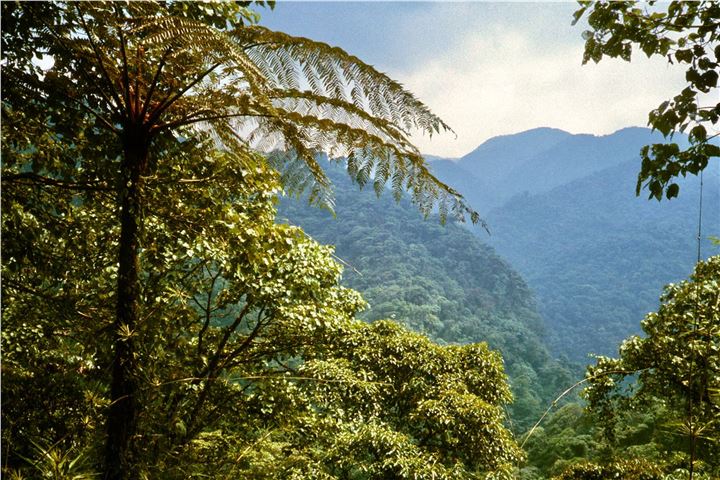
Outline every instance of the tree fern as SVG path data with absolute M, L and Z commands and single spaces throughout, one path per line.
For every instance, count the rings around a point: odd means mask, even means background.
M 21 180 L 44 185 L 62 183 L 65 187 L 82 190 L 101 186 L 114 191 L 119 228 L 116 318 L 112 327 L 114 352 L 108 423 L 107 467 L 109 478 L 135 477 L 130 445 L 139 413 L 137 352 L 145 339 L 135 337 L 144 271 L 141 254 L 147 199 L 157 187 L 176 178 L 157 178 L 156 171 L 173 172 L 169 144 L 209 136 L 215 140 L 214 148 L 228 153 L 242 163 L 253 157 L 247 151 L 286 152 L 280 163 L 287 188 L 309 189 L 311 201 L 332 205 L 331 186 L 316 156 L 325 151 L 335 158 L 347 157 L 348 172 L 363 186 L 373 178 L 378 193 L 391 177 L 394 196 L 399 197 L 405 189 L 426 216 L 437 209 L 442 220 L 450 213 L 458 219 L 480 220 L 456 191 L 436 179 L 428 170 L 423 159 L 408 137 L 414 129 L 429 135 L 449 130 L 448 126 L 402 86 L 343 50 L 318 42 L 248 25 L 256 16 L 240 3 L 144 2 L 65 2 L 3 3 L 3 8 L 3 121 L 22 108 L 37 112 L 36 130 L 66 146 L 67 154 L 53 159 L 28 147 L 34 154 L 19 152 L 13 157 L 29 159 L 3 165 L 3 182 Z M 33 59 L 46 54 L 55 62 L 44 70 Z M 11 122 L 16 139 L 23 121 Z M 19 175 L 30 166 L 33 175 Z
M 243 134 L 252 130 L 258 146 L 266 147 L 259 136 L 281 134 L 289 148 L 298 149 L 296 159 L 307 161 L 318 187 L 325 188 L 327 181 L 310 159 L 310 152 L 326 151 L 335 156 L 348 156 L 353 149 L 371 145 L 371 158 L 401 158 L 396 176 L 403 176 L 410 188 L 417 186 L 426 192 L 436 192 L 429 196 L 421 193 L 412 196 L 423 213 L 429 214 L 436 205 L 427 202 L 443 192 L 455 203 L 455 217 L 478 221 L 478 215 L 468 207 L 460 195 L 438 180 L 428 171 L 421 156 L 409 139 L 410 131 L 417 130 L 429 135 L 449 130 L 448 126 L 402 86 L 350 54 L 326 44 L 269 30 L 262 27 L 233 24 L 220 30 L 202 19 L 171 15 L 170 6 L 150 3 L 124 5 L 102 4 L 68 4 L 63 9 L 64 25 L 45 25 L 55 57 L 72 59 L 67 73 L 80 77 L 96 88 L 84 93 L 80 103 L 92 104 L 98 117 L 108 128 L 131 120 L 141 124 L 152 134 L 192 124 L 214 126 L 221 122 L 232 125 L 239 134 L 238 141 L 243 142 Z M 410 171 L 404 164 L 413 165 L 414 181 L 407 182 Z

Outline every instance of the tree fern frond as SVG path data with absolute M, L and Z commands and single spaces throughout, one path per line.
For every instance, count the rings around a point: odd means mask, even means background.
M 321 95 L 325 95 L 325 90 L 320 81 L 319 76 L 312 64 L 306 62 L 301 64 L 301 70 L 304 75 L 304 79 L 315 93 Z
M 372 129 L 375 133 L 385 135 L 388 141 L 394 141 L 403 148 L 411 149 L 412 145 L 407 138 L 408 132 L 402 130 L 389 121 L 371 115 L 366 111 L 351 103 L 335 98 L 316 95 L 309 91 L 288 90 L 273 90 L 268 96 L 272 99 L 281 99 L 300 98 L 306 100 L 310 106 L 321 106 L 326 107 L 325 112 L 327 118 L 333 121 L 347 123 L 350 127 L 354 126 Z
M 427 107 L 399 84 L 382 73 L 341 49 L 305 38 L 292 36 L 279 32 L 275 32 L 260 26 L 253 26 L 234 33 L 239 42 L 249 49 L 258 49 L 263 51 L 265 55 L 276 55 L 278 50 L 283 50 L 293 57 L 296 61 L 303 65 L 302 70 L 307 75 L 305 65 L 313 66 L 324 65 L 325 73 L 320 72 L 321 79 L 325 81 L 322 87 L 332 91 L 343 85 L 352 92 L 352 88 L 358 88 L 352 98 L 359 108 L 364 108 L 363 103 L 357 103 L 361 93 L 371 101 L 370 113 L 395 123 L 415 127 L 429 133 L 452 130 L 440 118 L 431 113 Z M 327 66 L 333 66 L 338 76 L 332 75 Z M 323 93 L 313 87 L 315 93 Z M 370 99 L 375 95 L 375 100 Z
M 404 163 L 401 158 L 400 160 L 395 162 L 394 169 L 392 175 L 392 188 L 393 196 L 397 202 L 400 200 L 404 192 L 404 184 L 405 178 L 407 174 Z
M 369 157 L 365 157 L 365 161 L 363 165 L 358 172 L 356 179 L 358 184 L 362 187 L 366 185 L 371 178 L 373 170 L 373 163 L 372 158 L 368 156 Z
M 438 211 L 441 222 L 446 220 L 448 216 L 449 207 L 448 203 L 449 203 L 448 195 L 443 192 L 440 195 L 438 202 L 437 201 L 438 207 Z
M 374 170 L 374 188 L 377 196 L 379 197 L 383 191 L 386 183 L 390 175 L 390 156 L 386 153 L 378 157 Z
M 335 213 L 335 200 L 333 190 L 331 185 L 321 185 L 317 183 L 314 183 L 311 190 L 308 200 L 311 203 L 327 210 L 334 215 Z
M 109 112 L 107 124 L 125 124 L 125 117 L 143 123 L 151 135 L 196 124 L 198 129 L 209 131 L 220 149 L 251 148 L 264 152 L 281 149 L 291 152 L 293 160 L 303 164 L 312 181 L 296 182 L 310 187 L 313 198 L 324 198 L 329 181 L 315 158 L 318 152 L 328 152 L 333 158 L 348 157 L 348 174 L 362 185 L 372 181 L 376 192 L 382 192 L 391 181 L 393 196 L 397 198 L 407 189 L 424 214 L 437 208 L 443 217 L 449 214 L 478 218 L 458 193 L 437 179 L 428 171 L 423 158 L 409 140 L 410 132 L 417 129 L 429 134 L 451 129 L 397 82 L 341 49 L 300 37 L 294 37 L 262 27 L 234 25 L 230 30 L 197 19 L 163 3 L 148 2 L 140 4 L 86 3 L 70 9 L 69 22 L 76 25 L 86 21 L 93 36 L 72 36 L 73 27 L 57 27 L 67 48 L 77 52 L 72 68 L 92 72 L 96 79 L 104 69 L 107 88 L 100 88 L 93 102 L 108 108 L 95 108 L 99 115 Z M 102 95 L 113 90 L 119 101 L 107 101 Z M 437 202 L 446 198 L 447 202 L 442 208 Z
M 359 170 L 358 161 L 355 152 L 350 152 L 347 156 L 346 167 L 347 171 L 351 178 L 355 178 L 357 175 Z
M 353 85 L 351 89 L 351 97 L 353 102 L 356 107 L 360 109 L 365 110 L 366 106 L 366 98 L 361 88 L 360 89 L 357 85 Z
M 184 46 L 193 46 L 202 53 L 202 60 L 207 63 L 221 62 L 225 68 L 232 68 L 236 71 L 241 73 L 248 79 L 249 87 L 256 95 L 261 94 L 263 90 L 262 86 L 268 81 L 262 70 L 248 56 L 243 48 L 222 32 L 203 22 L 181 17 L 166 16 L 158 18 L 144 19 L 136 24 L 132 31 L 141 36 L 143 45 L 147 47 L 156 46 L 166 47 L 171 43 Z
M 298 197 L 304 193 L 308 193 L 308 200 L 310 204 L 316 205 L 329 211 L 334 214 L 335 199 L 331 182 L 328 180 L 324 183 L 318 182 L 306 163 L 304 159 L 299 159 L 295 152 L 281 152 L 277 151 L 272 153 L 268 156 L 271 160 L 271 165 L 281 174 L 281 180 L 285 194 Z
M 248 81 L 239 88 L 252 90 L 254 105 L 238 105 L 225 109 L 240 115 L 244 113 L 264 117 L 251 135 L 251 143 L 264 152 L 282 145 L 276 134 L 282 133 L 285 148 L 294 152 L 296 159 L 303 161 L 317 184 L 324 188 L 329 182 L 315 159 L 316 152 L 325 151 L 335 156 L 348 156 L 360 146 L 368 147 L 368 154 L 354 177 L 363 186 L 375 174 L 376 191 L 381 192 L 387 179 L 392 175 L 394 196 L 399 196 L 402 190 L 399 185 L 411 177 L 416 176 L 407 186 L 421 210 L 427 215 L 443 191 L 465 204 L 460 195 L 438 180 L 428 171 L 420 154 L 408 139 L 408 128 L 418 128 L 430 134 L 450 128 L 400 85 L 353 56 L 325 44 L 268 30 L 262 27 L 249 27 L 232 32 L 233 47 L 222 39 L 209 38 L 219 51 L 231 51 L 238 70 Z M 162 38 L 166 40 L 189 37 L 193 29 L 202 30 L 203 26 L 186 19 L 166 18 L 154 22 L 167 30 Z M 391 158 L 399 165 L 391 172 L 388 166 Z M 311 89 L 301 92 L 297 86 L 304 83 Z M 461 216 L 473 211 L 465 207 Z M 443 219 L 448 208 L 443 208 Z

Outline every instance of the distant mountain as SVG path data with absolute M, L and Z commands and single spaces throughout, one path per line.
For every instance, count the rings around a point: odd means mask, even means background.
M 516 400 L 511 407 L 517 430 L 526 428 L 537 419 L 549 401 L 570 382 L 570 376 L 550 356 L 543 342 L 543 325 L 530 291 L 521 277 L 489 247 L 464 228 L 451 224 L 442 227 L 436 219 L 424 220 L 415 207 L 404 201 L 396 204 L 390 194 L 377 199 L 372 189 L 359 191 L 337 167 L 328 167 L 335 189 L 337 218 L 295 199 L 282 199 L 278 218 L 303 227 L 305 231 L 320 242 L 335 245 L 337 257 L 346 263 L 343 283 L 362 292 L 371 307 L 363 316 L 368 321 L 390 317 L 443 342 L 485 342 L 502 352 Z
M 485 178 L 490 184 L 501 180 L 505 181 L 508 173 L 525 164 L 542 152 L 572 138 L 572 134 L 558 129 L 546 128 L 538 128 L 516 134 L 499 136 L 489 139 L 474 150 L 458 160 L 458 165 L 474 175 L 480 174 L 480 178 Z
M 489 205 L 494 204 L 497 194 L 493 188 L 483 180 L 475 176 L 459 165 L 456 161 L 436 158 L 429 161 L 431 172 L 439 179 L 464 195 L 469 203 L 483 216 L 487 214 Z
M 574 135 L 556 129 L 542 128 L 491 139 L 456 162 L 436 160 L 430 163 L 438 177 L 457 188 L 488 221 L 492 235 L 476 232 L 522 273 L 536 294 L 556 353 L 569 355 L 572 361 L 586 362 L 588 353 L 611 354 L 622 339 L 639 330 L 639 323 L 646 312 L 657 308 L 659 294 L 666 283 L 686 278 L 695 261 L 698 197 L 698 178 L 691 177 L 682 181 L 680 198 L 659 202 L 635 197 L 635 184 L 640 164 L 639 150 L 645 144 L 662 141 L 660 135 L 644 128 L 631 127 L 606 136 Z M 705 233 L 720 236 L 720 181 L 716 165 L 705 173 Z M 718 250 L 705 242 L 704 251 L 709 254 Z
M 515 195 L 525 192 L 532 194 L 549 191 L 553 188 L 630 159 L 638 157 L 640 148 L 645 144 L 661 141 L 661 136 L 644 128 L 632 127 L 620 130 L 610 135 L 598 136 L 584 134 L 574 135 L 558 129 L 540 128 L 512 135 L 495 137 L 485 142 L 476 149 L 453 163 L 453 168 L 447 167 L 447 161 L 437 160 L 431 161 L 431 167 L 441 180 L 449 182 L 458 178 L 467 178 L 455 187 L 467 197 L 473 207 L 483 213 L 500 206 Z M 475 186 L 467 185 L 475 181 Z
M 699 198 L 699 178 L 690 177 L 681 182 L 681 196 L 670 201 L 658 202 L 636 197 L 634 193 L 638 162 L 631 160 L 605 169 L 541 194 L 516 196 L 504 206 L 491 212 L 487 219 L 494 230 L 489 242 L 522 273 L 537 294 L 551 337 L 554 350 L 568 355 L 575 361 L 587 360 L 587 353 L 615 354 L 620 341 L 629 335 L 640 331 L 640 322 L 646 313 L 657 309 L 659 296 L 664 285 L 686 278 L 691 272 L 696 259 Z M 720 234 L 720 168 L 710 168 L 704 173 L 703 257 L 718 252 L 718 248 L 710 244 L 706 236 Z
M 430 162 L 431 169 L 439 178 L 461 192 L 472 206 L 482 215 L 486 215 L 489 210 L 500 205 L 510 197 L 522 191 L 510 178 L 510 172 L 534 158 L 539 152 L 552 147 L 573 136 L 561 130 L 548 128 L 539 128 L 512 135 L 507 135 L 491 138 L 470 153 L 455 161 L 435 159 Z

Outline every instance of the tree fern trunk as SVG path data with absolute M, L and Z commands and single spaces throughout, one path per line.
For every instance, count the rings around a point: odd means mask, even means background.
M 133 444 L 140 407 L 138 397 L 138 363 L 135 332 L 137 326 L 140 289 L 139 274 L 140 270 L 139 249 L 139 237 L 142 212 L 142 177 L 147 161 L 148 150 L 147 143 L 142 135 L 127 135 L 125 142 L 125 156 L 123 164 L 123 184 L 120 188 L 120 219 L 121 229 L 118 258 L 117 307 L 113 335 L 114 356 L 112 365 L 111 400 L 107 421 L 107 436 L 105 466 L 105 479 L 110 480 L 134 480 L 138 478 L 138 467 L 134 452 Z

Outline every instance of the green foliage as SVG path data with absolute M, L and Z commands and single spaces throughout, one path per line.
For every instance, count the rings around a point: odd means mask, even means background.
M 582 33 L 586 41 L 583 61 L 599 62 L 604 56 L 619 57 L 630 62 L 634 46 L 639 48 L 649 57 L 655 55 L 666 57 L 670 63 L 685 64 L 687 86 L 676 96 L 660 105 L 649 114 L 649 125 L 671 139 L 674 132 L 687 132 L 692 146 L 684 150 L 676 143 L 654 144 L 641 149 L 642 165 L 636 188 L 638 196 L 642 188 L 648 188 L 651 198 L 661 199 L 663 194 L 669 199 L 678 196 L 679 186 L 675 181 L 680 175 L 697 174 L 706 168 L 709 162 L 720 157 L 720 147 L 712 140 L 718 136 L 712 132 L 720 119 L 720 103 L 711 104 L 717 95 L 720 49 L 717 44 L 720 37 L 720 6 L 714 1 L 691 2 L 673 1 L 662 8 L 647 8 L 632 1 L 604 2 L 584 2 L 575 15 L 576 22 L 585 14 L 591 30 Z M 702 105 L 708 99 L 710 104 Z
M 683 195 L 671 202 L 651 202 L 633 196 L 636 161 L 627 160 L 544 194 L 520 195 L 489 214 L 488 219 L 493 226 L 492 245 L 520 272 L 537 295 L 539 310 L 547 323 L 548 342 L 555 353 L 567 355 L 574 362 L 586 364 L 589 353 L 613 356 L 622 340 L 640 331 L 639 321 L 646 313 L 657 309 L 659 292 L 663 286 L 687 275 L 696 262 L 699 194 L 699 180 L 695 178 L 681 180 Z M 720 218 L 717 207 L 720 201 L 720 164 L 706 169 L 703 196 L 703 236 L 720 230 Z M 703 256 L 718 254 L 718 248 L 703 237 L 701 246 Z M 648 141 L 646 137 L 636 141 Z
M 253 415 L 247 402 L 255 380 L 283 374 L 281 366 L 300 357 L 306 347 L 333 333 L 364 304 L 358 295 L 337 285 L 340 269 L 331 259 L 329 250 L 307 239 L 298 229 L 274 224 L 274 194 L 283 186 L 292 187 L 292 177 L 284 176 L 283 185 L 267 160 L 256 153 L 278 149 L 291 152 L 291 162 L 311 177 L 311 196 L 320 203 L 329 198 L 330 184 L 313 156 L 320 149 L 357 158 L 363 172 L 371 168 L 391 175 L 398 195 L 405 188 L 424 213 L 436 207 L 459 218 L 479 219 L 458 194 L 432 176 L 409 138 L 410 128 L 433 134 L 448 127 L 400 85 L 342 50 L 252 25 L 258 18 L 244 2 L 2 3 L 3 89 L 3 337 L 4 357 L 3 440 L 13 448 L 6 462 L 7 468 L 21 467 L 33 442 L 42 439 L 65 451 L 86 444 L 109 480 L 155 475 L 160 466 L 171 475 L 183 471 L 188 446 L 218 430 L 219 413 L 239 418 L 234 431 Z M 30 397 L 40 409 L 26 408 Z M 246 441 L 231 435 L 230 444 Z
M 554 473 L 560 473 L 566 465 L 584 459 L 594 458 L 601 447 L 596 435 L 592 420 L 585 415 L 581 406 L 576 403 L 570 403 L 561 407 L 550 415 L 526 442 L 526 448 L 528 455 L 528 465 L 536 470 L 539 478 L 547 478 Z
M 31 465 L 32 478 L 37 478 L 57 480 L 88 480 L 93 478 L 97 478 L 98 474 L 91 472 L 86 464 L 87 458 L 83 452 L 77 452 L 75 448 L 70 448 L 64 451 L 56 445 L 43 446 L 33 442 L 33 459 L 26 459 Z M 19 480 L 25 478 L 21 472 L 17 470 L 8 469 L 7 471 L 10 478 Z
M 640 458 L 655 465 L 664 472 L 672 472 L 687 466 L 687 458 L 683 451 L 687 444 L 684 438 L 674 434 L 670 428 L 673 419 L 672 413 L 661 399 L 651 399 L 633 408 L 618 408 L 610 415 L 606 412 L 590 412 L 578 404 L 569 404 L 550 414 L 525 444 L 528 454 L 528 465 L 523 471 L 522 479 L 546 478 L 561 474 L 576 465 L 591 462 L 598 470 L 615 462 L 633 461 Z
M 695 443 L 694 478 L 714 478 L 718 475 L 717 428 L 718 416 L 717 401 L 717 329 L 720 288 L 718 282 L 720 268 L 719 257 L 712 257 L 706 262 L 699 263 L 690 282 L 667 286 L 659 312 L 648 314 L 643 324 L 645 337 L 633 337 L 624 342 L 619 359 L 600 357 L 595 366 L 588 368 L 584 395 L 588 400 L 588 411 L 575 404 L 566 405 L 550 415 L 527 442 L 528 466 L 521 471 L 523 479 L 545 478 L 555 475 L 559 478 L 632 478 L 643 473 L 655 472 L 659 479 L 689 478 L 689 464 L 692 453 L 691 438 Z M 648 462 L 646 466 L 632 467 L 639 459 Z M 690 407 L 693 413 L 692 417 L 687 416 Z
M 615 462 L 611 464 L 602 466 L 591 463 L 582 463 L 576 464 L 569 468 L 559 476 L 553 477 L 554 480 L 606 480 L 615 479 L 638 480 L 663 480 L 666 478 L 657 466 L 642 459 L 634 459 Z
M 296 413 L 288 419 L 295 431 L 289 438 L 292 443 L 284 448 L 287 458 L 273 458 L 267 468 L 275 471 L 268 478 L 292 478 L 302 472 L 303 478 L 472 478 L 479 473 L 492 473 L 507 479 L 520 454 L 509 433 L 502 425 L 504 414 L 501 406 L 510 400 L 500 358 L 483 344 L 454 347 L 437 346 L 419 334 L 411 333 L 392 322 L 380 321 L 370 325 L 355 321 L 346 332 L 314 345 L 294 374 L 318 380 L 311 382 L 301 382 L 297 386 L 306 402 L 295 403 Z M 286 410 L 279 414 L 287 418 Z
M 359 316 L 368 321 L 391 318 L 440 342 L 455 343 L 485 342 L 502 353 L 515 399 L 510 408 L 514 431 L 522 432 L 535 422 L 550 401 L 572 381 L 567 368 L 551 358 L 543 342 L 543 326 L 530 291 L 520 276 L 487 246 L 465 229 L 453 224 L 442 226 L 425 221 L 406 203 L 395 204 L 389 199 L 376 199 L 373 192 L 358 192 L 342 175 L 337 167 L 327 170 L 336 188 L 336 220 L 326 213 L 292 200 L 280 202 L 280 217 L 297 224 L 319 241 L 336 245 L 336 255 L 347 264 L 343 282 L 363 294 L 371 307 Z
M 192 143 L 175 152 L 174 162 L 158 165 L 159 179 L 179 168 L 191 176 L 210 175 L 217 180 L 210 184 L 164 182 L 148 208 L 143 264 L 148 268 L 140 317 L 149 319 L 127 334 L 150 339 L 139 351 L 142 404 L 136 457 L 145 475 L 172 478 L 207 475 L 218 478 L 471 478 L 480 471 L 507 476 L 521 454 L 504 424 L 503 405 L 511 399 L 499 356 L 483 345 L 444 348 L 386 321 L 368 325 L 350 319 L 364 304 L 359 295 L 338 285 L 341 267 L 331 258 L 331 250 L 308 239 L 297 228 L 274 224 L 273 192 L 278 178 L 261 161 L 240 170 L 235 159 L 226 153 L 198 156 L 206 145 Z M 83 201 L 59 188 L 11 184 L 3 194 L 7 213 L 3 215 L 4 288 L 3 301 L 3 443 L 11 446 L 7 467 L 27 470 L 25 458 L 37 458 L 32 439 L 57 442 L 58 450 L 87 446 L 93 463 L 104 432 L 98 422 L 108 404 L 108 374 L 105 369 L 111 324 L 114 268 L 112 223 L 113 203 Z M 67 232 L 77 232 L 72 248 L 67 248 Z M 22 236 L 37 238 L 31 250 Z M 232 182 L 233 175 L 243 175 L 243 183 Z M 88 265 L 97 265 L 88 276 Z
M 631 337 L 622 344 L 619 359 L 599 357 L 595 366 L 588 367 L 589 384 L 584 393 L 591 409 L 598 413 L 606 427 L 608 437 L 614 437 L 616 411 L 640 408 L 650 402 L 659 402 L 667 411 L 665 428 L 669 434 L 686 439 L 684 447 L 678 445 L 678 451 L 685 451 L 686 455 L 704 461 L 704 469 L 713 474 L 718 474 L 718 447 L 720 410 L 715 393 L 720 383 L 720 368 L 718 324 L 720 317 L 720 257 L 716 256 L 697 264 L 692 280 L 667 286 L 661 299 L 663 303 L 657 313 L 649 313 L 642 324 L 646 337 Z

